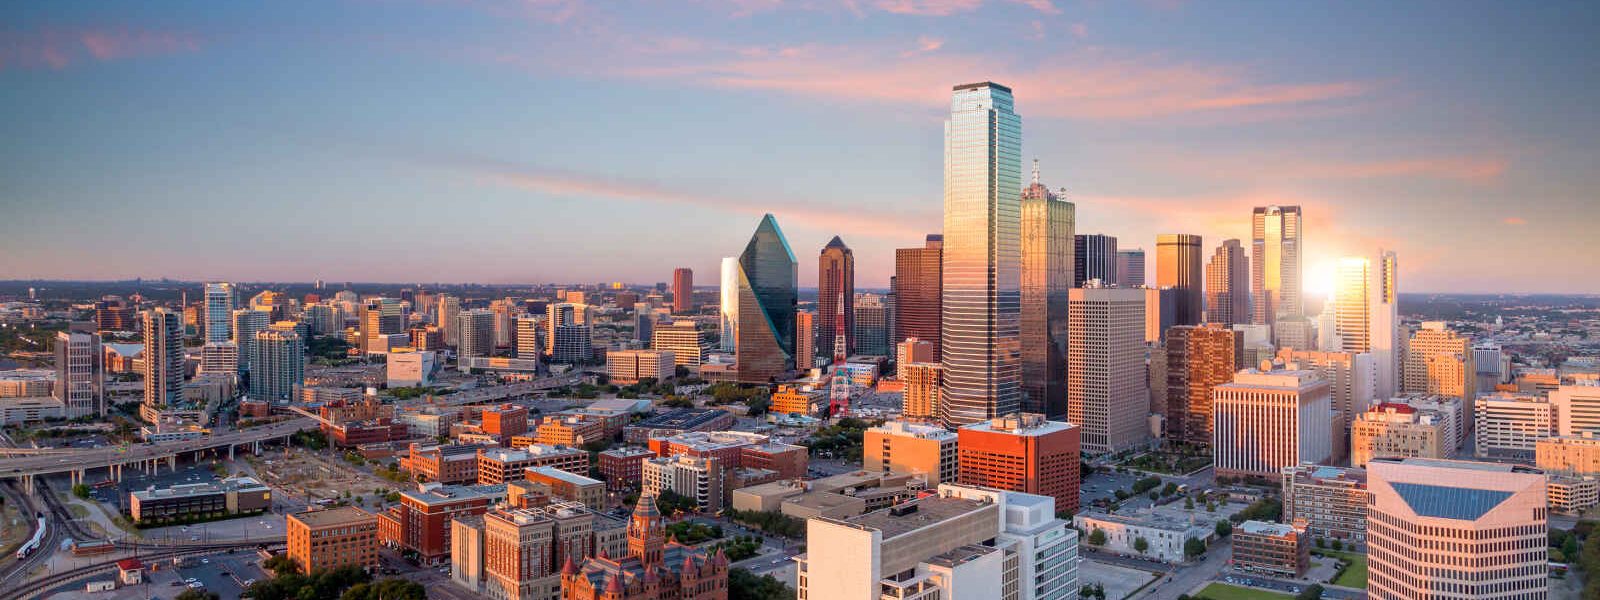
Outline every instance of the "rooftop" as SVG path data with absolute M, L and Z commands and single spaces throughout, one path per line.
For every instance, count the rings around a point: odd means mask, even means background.
M 952 568 L 998 551 L 1000 551 L 996 548 L 975 544 L 968 544 L 956 548 L 949 551 L 929 558 L 925 562 L 931 565 L 947 568 Z
M 493 500 L 505 497 L 507 487 L 503 484 L 495 485 L 479 485 L 469 486 L 457 485 L 431 486 L 423 489 L 401 492 L 402 496 L 422 504 L 426 505 L 484 499 Z
M 317 528 L 368 521 L 375 523 L 377 519 L 373 514 L 359 508 L 351 506 L 344 506 L 335 508 L 288 514 L 289 519 L 302 523 L 310 528 Z
M 249 477 L 240 477 L 214 482 L 179 484 L 166 488 L 150 488 L 146 490 L 133 491 L 129 494 L 141 501 L 225 493 L 229 491 L 262 491 L 270 489 L 257 480 Z
M 994 503 L 959 498 L 930 495 L 887 508 L 842 520 L 841 522 L 864 529 L 880 530 L 885 541 L 950 519 L 962 516 L 987 507 L 997 507 Z
M 529 467 L 525 470 L 528 475 L 538 474 L 555 479 L 561 480 L 576 485 L 602 485 L 604 482 L 580 475 L 568 472 L 554 467 L 544 466 L 538 467 Z
M 629 427 L 640 428 L 687 429 L 701 425 L 731 413 L 719 409 L 701 408 L 682 408 L 661 413 L 654 416 L 629 425 Z
M 1239 525 L 1238 530 L 1250 534 L 1282 537 L 1297 533 L 1299 531 L 1291 525 L 1279 523 L 1273 523 L 1253 520 L 1244 522 Z
M 958 437 L 956 433 L 940 426 L 900 421 L 889 421 L 880 426 L 867 430 L 890 435 L 923 439 L 954 440 Z
M 1046 420 L 1043 415 L 1023 413 L 966 425 L 960 429 L 966 430 L 1003 433 L 1022 436 L 1043 436 L 1073 429 L 1078 426 L 1064 422 Z

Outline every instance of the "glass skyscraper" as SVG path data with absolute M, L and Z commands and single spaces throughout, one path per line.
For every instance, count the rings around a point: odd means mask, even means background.
M 204 288 L 204 316 L 201 324 L 206 342 L 225 342 L 230 341 L 232 334 L 231 324 L 232 314 L 236 307 L 235 289 L 231 283 L 207 283 Z
M 1061 199 L 1039 182 L 1038 164 L 1035 160 L 1032 183 L 1021 193 L 1021 311 L 1020 318 L 1022 411 L 1047 415 L 1051 420 L 1064 420 L 1067 414 L 1066 386 L 1068 309 L 1069 293 L 1073 286 L 1075 210 L 1074 204 Z
M 797 304 L 798 262 L 774 217 L 766 214 L 739 258 L 738 313 L 736 346 L 737 380 L 748 383 L 769 383 L 792 369 L 795 349 L 795 313 Z
M 944 367 L 940 412 L 941 420 L 953 427 L 1015 412 L 1020 408 L 1020 305 L 1021 127 L 1010 88 L 990 82 L 959 85 L 953 89 L 951 115 L 945 126 L 944 211 L 942 290 L 941 360 Z
M 1253 298 L 1253 323 L 1273 326 L 1275 334 L 1279 320 L 1302 316 L 1301 281 L 1301 255 L 1302 212 L 1299 206 L 1268 206 L 1253 208 L 1252 223 L 1251 291 Z

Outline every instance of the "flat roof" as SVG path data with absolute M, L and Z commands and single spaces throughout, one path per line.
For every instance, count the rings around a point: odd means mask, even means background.
M 881 531 L 886 540 L 988 507 L 997 507 L 993 503 L 955 497 L 929 496 L 883 509 L 844 519 L 844 523 Z M 907 512 L 908 507 L 916 506 L 914 511 Z
M 464 501 L 482 498 L 494 499 L 505 496 L 507 486 L 503 484 L 474 486 L 448 485 L 435 487 L 425 490 L 401 491 L 402 495 L 423 504 Z
M 932 565 L 948 568 L 952 568 L 998 551 L 997 548 L 974 544 L 968 544 L 956 548 L 949 551 L 932 557 L 923 562 Z
M 636 428 L 659 428 L 668 429 L 677 428 L 682 429 L 697 426 L 731 413 L 719 409 L 703 408 L 682 408 L 661 413 L 632 424 L 627 427 Z
M 302 523 L 311 528 L 318 528 L 367 521 L 375 521 L 375 515 L 357 507 L 348 506 L 295 513 L 291 513 L 288 517 Z
M 1238 527 L 1239 531 L 1258 535 L 1285 536 L 1298 532 L 1293 526 L 1286 524 L 1257 521 L 1252 520 L 1243 522 Z
M 536 473 L 571 483 L 577 485 L 599 485 L 604 483 L 604 482 L 584 476 L 568 472 L 555 467 L 545 466 L 525 468 L 526 473 Z

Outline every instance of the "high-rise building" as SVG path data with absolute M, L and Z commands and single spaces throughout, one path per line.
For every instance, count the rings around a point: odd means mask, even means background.
M 305 321 L 312 332 L 318 335 L 334 335 L 344 328 L 343 318 L 338 307 L 330 303 L 320 302 L 307 305 L 305 309 Z
M 943 369 L 941 363 L 923 362 L 905 364 L 901 366 L 900 377 L 904 385 L 903 396 L 902 416 L 908 420 L 929 421 L 938 419 L 940 415 L 940 391 Z
M 1068 421 L 1082 428 L 1082 447 L 1085 452 L 1097 454 L 1119 452 L 1142 444 L 1148 438 L 1149 398 L 1144 345 L 1145 289 L 1091 288 L 1072 289 L 1069 298 L 1068 396 Z
M 719 339 L 718 350 L 731 353 L 736 351 L 739 310 L 738 304 L 740 275 L 740 265 L 737 257 L 723 257 L 721 264 L 721 283 L 719 297 Z
M 515 334 L 513 342 L 514 355 L 520 359 L 527 359 L 538 360 L 543 354 L 544 345 L 542 341 L 542 320 L 538 317 L 531 315 L 520 315 L 514 321 Z
M 1323 463 L 1331 459 L 1333 448 L 1331 420 L 1332 410 L 1329 384 L 1310 371 L 1273 370 L 1265 372 L 1253 369 L 1237 372 L 1233 381 L 1215 387 L 1213 394 L 1214 432 L 1213 447 L 1217 475 L 1256 476 L 1276 480 L 1281 477 L 1283 469 L 1305 463 Z
M 896 378 L 904 378 L 904 366 L 913 363 L 938 362 L 934 360 L 933 343 L 915 337 L 909 337 L 896 344 Z
M 1100 234 L 1074 235 L 1074 287 L 1083 287 L 1086 282 L 1099 279 L 1103 285 L 1110 286 L 1119 283 L 1117 237 Z
M 250 361 L 254 358 L 255 334 L 268 328 L 270 321 L 270 313 L 252 309 L 238 309 L 233 311 L 232 318 L 232 339 L 239 351 L 239 368 L 241 372 L 249 371 Z
M 958 431 L 958 479 L 961 484 L 1051 496 L 1063 512 L 1076 512 L 1079 504 L 1081 428 L 1075 424 L 1046 420 L 1043 415 L 1019 413 L 963 426 Z
M 1536 445 L 1539 440 L 1554 436 L 1557 428 L 1557 408 L 1544 396 L 1507 392 L 1479 395 L 1474 402 L 1474 449 L 1478 458 L 1497 457 L 1533 458 L 1536 454 Z
M 1243 351 L 1243 335 L 1216 323 L 1203 326 L 1177 326 L 1169 329 L 1164 348 L 1166 356 L 1166 374 L 1167 438 L 1171 441 L 1209 447 L 1212 442 L 1212 392 L 1216 386 L 1229 382 L 1238 368 Z
M 97 333 L 116 331 L 129 331 L 138 327 L 135 310 L 125 299 L 113 295 L 104 297 L 94 304 L 96 329 Z
M 1454 444 L 1445 445 L 1442 417 L 1431 411 L 1422 411 L 1405 404 L 1383 403 L 1359 414 L 1351 426 L 1351 465 L 1362 468 L 1374 458 L 1403 458 L 1407 457 L 1446 458 Z
M 238 346 L 232 342 L 206 342 L 201 349 L 201 362 L 197 371 L 203 374 L 223 374 L 231 377 L 238 374 L 241 359 Z
M 185 360 L 183 348 L 184 329 L 181 313 L 170 311 L 164 308 L 155 308 L 143 312 L 144 364 L 144 405 L 177 407 L 183 399 Z
M 1174 288 L 1176 294 L 1175 312 L 1177 325 L 1195 325 L 1201 322 L 1203 314 L 1204 287 L 1203 283 L 1202 236 L 1186 234 L 1159 234 L 1157 240 L 1157 286 Z
M 1217 247 L 1206 269 L 1206 322 L 1219 323 L 1228 327 L 1237 324 L 1250 322 L 1250 283 L 1249 261 L 1238 239 L 1227 239 Z
M 1337 287 L 1332 309 L 1334 330 L 1319 333 L 1323 338 L 1332 335 L 1337 339 L 1339 349 L 1350 354 L 1371 353 L 1377 380 L 1376 394 L 1385 399 L 1395 395 L 1399 367 L 1396 363 L 1396 349 L 1399 342 L 1396 330 L 1397 318 L 1396 262 L 1394 253 L 1380 251 L 1377 262 L 1363 257 L 1346 257 L 1338 263 Z
M 933 487 L 941 483 L 954 482 L 958 475 L 958 434 L 936 425 L 893 421 L 866 430 L 863 435 L 863 466 L 867 471 L 922 475 L 926 486 Z
M 1367 526 L 1368 564 L 1368 595 L 1375 600 L 1405 600 L 1428 597 L 1503 600 L 1547 597 L 1549 587 L 1546 476 L 1535 469 L 1515 465 L 1413 458 L 1401 460 L 1374 460 L 1367 469 L 1369 494 Z
M 927 236 L 923 247 L 896 249 L 895 274 L 891 281 L 891 291 L 895 301 L 895 328 L 894 339 L 897 342 L 913 336 L 932 344 L 933 360 L 938 362 L 940 355 L 943 235 L 932 234 Z
M 65 417 L 70 419 L 86 416 L 104 417 L 106 412 L 104 396 L 104 354 L 99 336 L 91 333 L 62 331 L 57 332 L 54 345 L 56 381 L 54 388 L 54 396 L 61 401 Z
M 1548 393 L 1549 402 L 1554 406 L 1558 420 L 1555 434 L 1565 436 L 1579 436 L 1586 430 L 1600 431 L 1600 383 L 1592 380 L 1581 380 L 1563 384 Z
M 893 350 L 889 339 L 890 312 L 883 296 L 875 294 L 860 294 L 854 303 L 853 310 L 855 314 L 852 326 L 855 339 L 855 352 L 863 355 L 880 356 L 889 356 Z
M 782 376 L 793 367 L 795 319 L 797 300 L 797 261 L 774 216 L 767 214 L 763 218 L 739 258 L 737 297 L 738 315 L 736 346 L 737 380 L 747 383 L 768 383 Z
M 249 380 L 251 399 L 279 404 L 287 404 L 295 398 L 304 382 L 305 347 L 300 336 L 294 331 L 275 327 L 256 333 Z
M 796 311 L 796 347 L 795 358 L 797 370 L 805 371 L 816 367 L 817 315 L 816 311 Z
M 1277 358 L 1293 365 L 1294 369 L 1314 371 L 1332 386 L 1332 400 L 1335 411 L 1339 413 L 1340 434 L 1346 431 L 1357 416 L 1383 397 L 1376 393 L 1378 375 L 1373 357 L 1370 353 L 1328 352 L 1305 351 L 1286 348 L 1278 352 Z
M 1117 258 L 1116 267 L 1117 279 L 1116 284 L 1120 287 L 1130 288 L 1137 287 L 1142 287 L 1146 285 L 1146 278 L 1145 251 L 1141 248 L 1126 250 L 1118 250 L 1116 254 Z
M 459 311 L 457 318 L 456 330 L 458 339 L 457 350 L 457 358 L 488 357 L 494 354 L 494 315 L 491 311 L 483 309 Z
M 950 115 L 945 127 L 944 210 L 944 243 L 942 253 L 941 359 L 944 369 L 940 408 L 946 425 L 973 423 L 1016 412 L 1020 407 L 1020 261 L 1021 119 L 1013 110 L 1012 90 L 989 81 L 954 87 Z
M 515 339 L 515 317 L 520 305 L 512 299 L 506 299 L 490 301 L 490 310 L 493 314 L 494 343 L 496 348 L 511 348 Z
M 570 324 L 556 327 L 553 334 L 554 347 L 550 357 L 551 362 L 562 363 L 584 363 L 593 359 L 593 335 L 591 326 L 586 324 Z
M 1022 410 L 1059 420 L 1066 419 L 1066 384 L 1065 379 L 1069 291 L 1073 288 L 1075 205 L 1060 198 L 1039 182 L 1038 160 L 1034 164 L 1032 183 L 1021 194 L 1021 291 L 1020 322 Z
M 361 305 L 359 318 L 360 328 L 360 347 L 363 353 L 372 352 L 377 346 L 377 341 L 380 336 L 404 332 L 403 308 L 398 298 L 371 298 Z
M 562 326 L 579 324 L 582 311 L 581 306 L 571 303 L 556 303 L 546 306 L 546 317 L 544 321 L 546 354 L 554 354 L 556 341 L 555 336 L 556 329 Z
M 1368 303 L 1371 332 L 1371 350 L 1377 373 L 1377 392 L 1384 397 L 1393 396 L 1398 391 L 1401 378 L 1402 359 L 1401 350 L 1406 342 L 1400 338 L 1400 321 L 1398 315 L 1398 266 L 1395 252 L 1379 250 L 1376 267 L 1371 271 L 1375 282 L 1369 285 L 1370 299 Z
M 678 320 L 669 325 L 655 328 L 652 341 L 652 349 L 660 351 L 671 351 L 674 356 L 675 364 L 695 369 L 704 363 L 709 352 L 709 343 L 703 331 L 699 330 L 695 322 L 691 320 Z
M 375 569 L 378 565 L 378 525 L 376 516 L 357 507 L 344 506 L 335 508 L 288 514 L 286 521 L 286 555 L 296 563 L 298 568 L 307 573 L 349 566 Z
M 847 354 L 856 354 L 855 324 L 856 320 L 853 251 L 836 235 L 821 249 L 819 257 L 817 312 L 817 346 L 831 353 L 834 347 L 834 338 L 837 325 L 838 315 L 843 315 Z M 842 311 L 839 306 L 841 300 L 844 304 Z
M 435 322 L 443 329 L 444 341 L 446 345 L 453 347 L 459 345 L 458 328 L 458 317 L 461 310 L 459 298 L 441 293 L 438 299 L 438 306 L 435 313 Z
M 1253 301 L 1253 323 L 1275 326 L 1281 318 L 1303 316 L 1301 266 L 1302 212 L 1300 206 L 1267 206 L 1253 208 L 1252 221 L 1251 291 Z
M 672 284 L 672 313 L 677 314 L 689 314 L 695 311 L 695 305 L 693 295 L 693 273 L 692 269 L 684 267 L 674 269 Z
M 1469 403 L 1476 397 L 1476 368 L 1471 339 L 1449 330 L 1444 322 L 1431 321 L 1422 323 L 1421 327 L 1412 335 L 1405 352 L 1403 391 L 1407 393 L 1422 393 L 1447 395 L 1460 398 Z
M 234 286 L 230 283 L 206 283 L 204 289 L 204 317 L 202 329 L 206 342 L 224 342 L 232 340 L 232 314 L 237 304 Z

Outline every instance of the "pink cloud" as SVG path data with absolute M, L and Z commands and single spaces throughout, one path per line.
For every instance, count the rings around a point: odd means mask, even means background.
M 152 31 L 122 28 L 73 30 L 42 30 L 27 32 L 8 32 L 4 34 L 5 43 L 0 44 L 0 70 L 37 68 L 62 69 L 79 62 L 101 62 L 176 54 L 197 51 L 202 43 L 197 36 L 176 32 Z
M 1012 0 L 1027 6 L 1042 13 L 1054 15 L 1063 12 L 1057 7 L 1056 7 L 1052 0 Z
M 1506 217 L 1502 222 L 1507 225 L 1519 226 L 1528 224 L 1527 223 L 1526 219 L 1518 217 Z
M 939 50 L 944 44 L 944 40 L 925 35 L 918 37 L 915 49 L 902 53 L 902 57 L 907 57 L 917 54 L 933 52 Z
M 878 9 L 895 14 L 926 16 L 949 16 L 955 14 L 974 11 L 983 4 L 983 0 L 876 0 L 875 5 Z

